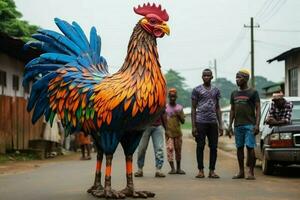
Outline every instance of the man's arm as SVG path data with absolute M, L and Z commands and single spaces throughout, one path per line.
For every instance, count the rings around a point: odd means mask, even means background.
M 233 94 L 232 92 L 230 101 L 231 107 L 230 111 L 229 124 L 228 130 L 229 132 L 229 137 L 231 137 L 232 133 L 232 125 L 235 118 L 235 110 L 234 101 Z
M 229 128 L 229 132 L 233 131 L 232 130 L 232 125 L 235 118 L 235 114 L 234 116 L 235 110 L 234 105 L 231 105 L 230 113 Z
M 192 129 L 192 133 L 194 137 L 197 135 L 196 124 L 196 113 L 197 101 L 192 99 L 192 104 L 191 113 Z
M 254 132 L 254 133 L 256 136 L 259 132 L 260 116 L 261 114 L 260 102 L 258 100 L 255 104 L 255 110 L 256 118 L 256 122 Z
M 167 115 L 165 111 L 164 111 L 161 116 L 162 124 L 162 125 L 166 131 L 167 125 Z
M 184 114 L 182 109 L 181 112 L 180 110 L 177 114 L 176 112 L 178 118 L 182 125 L 183 124 L 185 123 L 185 119 Z
M 219 99 L 217 102 L 216 109 L 216 111 L 218 123 L 219 127 L 218 125 L 219 131 L 220 136 L 224 135 L 223 134 L 223 130 L 222 117 L 221 111 L 219 103 Z

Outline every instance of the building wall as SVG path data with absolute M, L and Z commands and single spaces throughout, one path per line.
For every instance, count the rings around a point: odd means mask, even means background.
M 289 91 L 289 73 L 289 69 L 297 67 L 298 69 L 298 97 L 300 94 L 300 62 L 300 52 L 298 53 L 288 57 L 285 62 L 285 90 L 286 96 L 290 96 Z
M 0 95 L 12 96 L 13 98 L 14 96 L 21 97 L 25 97 L 26 95 L 22 86 L 22 79 L 24 68 L 24 63 L 14 58 L 0 52 L 0 70 L 1 70 L 6 72 L 6 87 L 4 87 L 0 86 Z M 13 75 L 17 75 L 19 78 L 19 90 L 13 90 Z

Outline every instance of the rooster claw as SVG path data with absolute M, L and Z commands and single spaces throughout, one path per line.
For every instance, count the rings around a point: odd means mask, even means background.
M 92 195 L 98 198 L 116 199 L 124 199 L 126 196 L 120 192 L 116 192 L 118 191 L 107 189 L 109 190 L 96 191 L 92 192 Z
M 126 197 L 141 198 L 151 198 L 155 196 L 155 193 L 147 191 L 135 191 L 132 189 L 127 187 L 121 191 L 119 192 L 122 194 L 126 196 Z
M 100 191 L 100 192 L 104 190 L 104 189 L 102 185 L 94 185 L 90 187 L 87 191 L 87 193 L 91 193 L 92 195 L 92 193 Z

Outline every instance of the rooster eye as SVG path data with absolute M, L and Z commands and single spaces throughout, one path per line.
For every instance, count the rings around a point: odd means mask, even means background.
M 156 24 L 157 22 L 157 20 L 152 18 L 149 20 L 150 24 Z

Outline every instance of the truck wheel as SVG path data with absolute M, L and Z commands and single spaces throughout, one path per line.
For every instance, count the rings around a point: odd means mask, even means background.
M 265 152 L 263 152 L 262 163 L 262 170 L 263 174 L 268 175 L 272 175 L 274 168 L 274 163 L 271 161 L 266 159 Z

